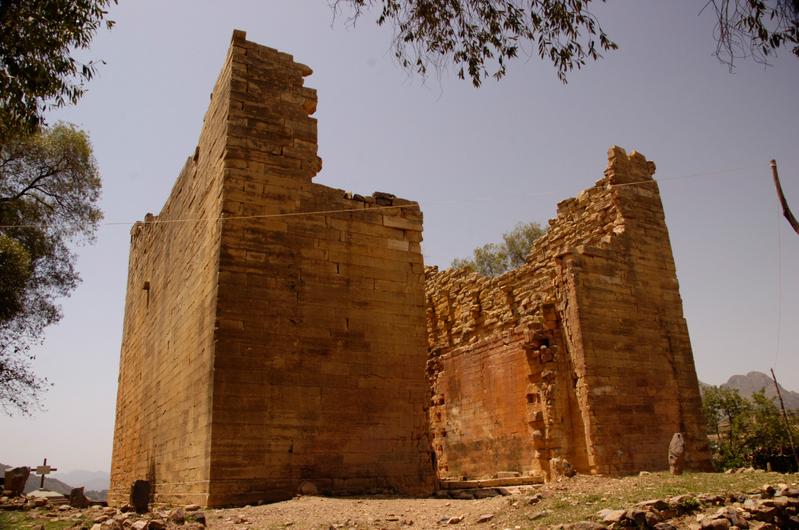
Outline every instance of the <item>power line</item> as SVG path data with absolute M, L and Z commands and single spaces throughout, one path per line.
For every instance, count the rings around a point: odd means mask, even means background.
M 226 216 L 168 219 L 155 219 L 148 221 L 127 221 L 105 222 L 99 223 L 98 226 L 131 226 L 138 223 L 146 225 L 188 223 L 193 222 L 209 222 L 290 217 L 337 214 L 342 213 L 373 212 L 379 210 L 401 209 L 420 206 L 418 202 L 414 201 L 402 205 L 380 206 L 373 206 L 362 208 L 341 209 L 269 214 L 261 214 Z M 607 188 L 612 188 L 650 184 L 660 182 L 711 176 L 725 175 L 749 169 L 750 168 L 734 168 L 681 175 L 677 176 L 608 185 Z M 426 203 L 435 205 L 456 204 L 470 201 L 496 201 L 496 198 L 486 197 L 474 197 L 476 198 Z M 41 228 L 47 224 L 17 224 L 15 225 L 0 225 L 0 229 L 23 228 Z M 552 195 L 559 192 L 555 190 L 539 192 L 516 194 L 516 196 L 525 197 Z

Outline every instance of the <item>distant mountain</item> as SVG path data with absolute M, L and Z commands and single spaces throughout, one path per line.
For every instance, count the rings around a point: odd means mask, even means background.
M 730 377 L 728 381 L 719 386 L 730 389 L 737 390 L 740 395 L 749 399 L 756 392 L 763 390 L 766 397 L 773 399 L 775 403 L 779 406 L 776 388 L 772 379 L 770 376 L 760 372 L 753 371 L 743 375 L 734 375 Z M 786 409 L 791 410 L 799 410 L 799 392 L 795 392 L 785 389 L 781 384 L 779 386 Z M 702 392 L 708 387 L 712 386 L 700 381 L 699 385 Z
M 104 490 L 109 488 L 110 482 L 110 475 L 106 472 L 100 471 L 74 470 L 76 471 L 54 473 L 52 477 L 65 483 L 70 484 L 76 487 L 84 486 L 86 490 Z

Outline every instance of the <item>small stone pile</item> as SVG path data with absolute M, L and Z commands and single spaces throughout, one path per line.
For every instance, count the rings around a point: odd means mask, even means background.
M 630 527 L 642 529 L 667 530 L 676 530 L 680 528 L 690 528 L 698 530 L 727 530 L 746 529 L 769 530 L 781 528 L 799 528 L 799 487 L 781 484 L 776 486 L 765 485 L 757 492 L 746 494 L 708 495 L 682 495 L 669 498 L 644 501 L 628 509 L 618 510 L 605 509 L 597 513 L 599 523 L 586 521 L 565 526 L 562 528 L 608 528 L 613 529 Z
M 132 506 L 126 505 L 118 508 L 96 505 L 85 508 L 75 508 L 67 504 L 55 505 L 49 503 L 43 498 L 34 499 L 23 496 L 16 497 L 0 497 L 0 509 L 27 511 L 29 517 L 42 523 L 33 526 L 31 530 L 45 530 L 45 523 L 64 522 L 75 522 L 72 526 L 66 527 L 72 530 L 165 530 L 169 529 L 200 530 L 205 528 L 206 518 L 199 505 L 188 505 L 183 507 L 167 509 L 158 509 L 142 514 L 136 513 Z

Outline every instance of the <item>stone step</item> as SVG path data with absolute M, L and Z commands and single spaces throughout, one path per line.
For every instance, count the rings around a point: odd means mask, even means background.
M 544 480 L 542 476 L 521 476 L 517 477 L 509 477 L 486 479 L 464 480 L 444 480 L 440 481 L 440 489 L 454 490 L 469 489 L 490 488 L 506 486 L 515 486 L 539 484 L 543 484 Z

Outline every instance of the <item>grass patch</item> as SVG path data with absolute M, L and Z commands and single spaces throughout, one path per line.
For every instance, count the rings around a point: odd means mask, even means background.
M 0 511 L 0 529 L 7 530 L 29 530 L 34 526 L 39 525 L 43 525 L 46 530 L 62 530 L 76 526 L 80 526 L 83 521 L 74 519 L 54 521 L 46 517 L 40 517 L 44 513 L 50 512 L 32 511 Z
M 755 493 L 764 484 L 790 483 L 799 480 L 799 476 L 774 473 L 723 474 L 717 473 L 687 473 L 681 476 L 673 476 L 665 471 L 642 476 L 616 478 L 580 476 L 547 486 L 548 493 L 545 499 L 535 505 L 519 511 L 522 517 L 511 516 L 523 523 L 526 519 L 528 526 L 532 520 L 536 526 L 566 523 L 592 519 L 601 509 L 624 509 L 642 501 L 666 498 L 686 494 L 701 494 L 722 495 L 728 493 Z M 552 513 L 536 518 L 535 514 L 546 510 Z

